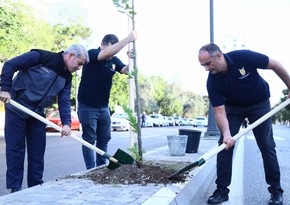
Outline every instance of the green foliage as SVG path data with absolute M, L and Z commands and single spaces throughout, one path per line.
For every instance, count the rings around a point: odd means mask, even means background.
M 53 50 L 61 50 L 64 48 L 68 47 L 68 46 L 81 40 L 82 39 L 86 39 L 91 35 L 92 31 L 88 28 L 81 25 L 81 23 L 77 23 L 72 25 L 67 26 L 67 25 L 58 24 L 54 26 L 53 27 L 54 45 L 52 49 Z
M 26 6 L 18 2 L 5 0 L 0 4 L 0 43 L 1 41 L 0 50 L 0 61 L 3 62 L 15 55 L 19 55 L 21 53 L 25 51 L 29 48 L 31 41 L 27 42 L 27 36 L 30 32 L 30 27 L 27 27 L 27 25 L 31 25 L 32 19 L 27 17 L 32 14 L 30 9 Z
M 194 117 L 200 115 L 206 115 L 208 110 L 208 100 L 203 96 L 197 95 L 192 92 L 188 91 L 182 91 L 182 85 L 175 83 L 169 83 L 165 81 L 158 76 L 156 77 L 152 76 L 148 77 L 142 76 L 140 79 L 140 90 L 141 95 L 142 109 L 148 113 L 160 113 L 167 116 L 176 115 L 187 117 Z
M 122 105 L 122 107 L 125 113 L 127 113 L 128 117 L 128 119 L 127 119 L 129 122 L 132 128 L 132 131 L 135 133 L 139 132 L 138 131 L 138 123 L 136 118 L 132 110 L 133 109 L 131 109 L 126 105 Z
M 91 35 L 90 29 L 82 25 L 82 22 L 72 23 L 69 25 L 60 25 L 52 26 L 43 20 L 34 18 L 34 11 L 28 6 L 19 1 L 1 0 L 0 9 L 0 62 L 4 62 L 13 57 L 28 51 L 33 48 L 37 48 L 54 51 L 60 51 L 66 49 L 70 45 L 79 41 L 80 39 L 85 40 Z
M 112 0 L 115 6 L 117 7 L 118 11 L 132 17 L 134 15 L 136 15 L 136 13 L 133 9 L 130 4 L 129 5 L 130 0 Z
M 284 124 L 289 124 L 290 122 L 290 105 L 287 106 L 283 109 L 277 113 L 273 116 L 272 117 L 272 122 L 274 123 L 278 122 Z M 280 103 L 285 102 L 289 94 L 289 90 L 287 89 L 283 89 L 285 90 L 282 90 L 283 97 L 280 99 Z
M 117 105 L 129 104 L 129 87 L 128 80 L 126 75 L 122 75 L 118 73 L 117 72 L 114 76 L 111 90 L 110 97 L 109 106 L 112 111 L 114 110 L 114 106 Z
M 43 20 L 34 18 L 34 10 L 19 1 L 1 0 L 0 7 L 0 62 L 5 62 L 13 57 L 29 51 L 33 48 L 37 48 L 47 50 L 58 52 L 65 49 L 70 45 L 86 39 L 91 35 L 91 31 L 88 27 L 84 27 L 81 21 L 75 22 L 71 22 L 70 25 L 64 25 L 60 24 L 53 26 Z M 76 92 L 77 86 L 75 82 L 75 73 L 74 75 L 72 85 L 72 90 L 71 95 L 72 105 L 75 105 Z M 57 104 L 53 104 L 53 106 L 57 106 Z
M 127 73 L 128 77 L 128 79 L 131 79 L 137 77 L 138 71 L 139 70 L 136 69 L 132 70 L 132 71 Z
M 139 154 L 138 149 L 137 143 L 134 143 L 133 147 L 127 149 L 130 151 L 131 155 L 135 160 L 135 161 L 140 162 L 141 158 Z M 142 150 L 142 153 L 145 153 L 145 150 Z
M 207 96 L 196 95 L 192 92 L 188 91 L 182 91 L 182 86 L 176 83 L 169 83 L 167 82 L 159 76 L 146 76 L 140 75 L 139 85 L 140 89 L 141 109 L 147 113 L 161 113 L 162 115 L 169 116 L 175 115 L 187 117 L 194 117 L 202 115 L 207 117 L 208 107 L 208 100 Z M 113 80 L 113 85 L 111 90 L 110 105 L 110 109 L 114 111 L 114 105 L 128 104 L 128 100 L 129 86 L 125 75 L 119 75 L 117 73 Z

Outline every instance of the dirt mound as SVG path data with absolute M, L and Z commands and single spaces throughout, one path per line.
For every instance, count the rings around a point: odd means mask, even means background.
M 167 162 L 169 161 L 152 162 L 148 161 L 139 168 L 135 165 L 123 165 L 115 169 L 110 170 L 105 167 L 101 169 L 95 169 L 90 171 L 83 175 L 77 176 L 77 178 L 84 178 L 89 179 L 96 183 L 101 184 L 122 184 L 126 185 L 133 184 L 137 184 L 146 185 L 147 183 L 164 184 L 181 182 L 185 182 L 188 176 L 188 172 L 179 175 L 173 179 L 170 180 L 167 178 L 178 170 L 190 164 L 189 162 Z

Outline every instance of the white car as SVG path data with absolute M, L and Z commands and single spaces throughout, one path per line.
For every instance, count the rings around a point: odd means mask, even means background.
M 164 126 L 169 126 L 169 121 L 167 116 L 163 116 L 164 122 Z
M 208 121 L 206 117 L 198 117 L 194 118 L 192 123 L 193 127 L 204 126 L 202 127 L 207 127 L 208 125 Z
M 145 127 L 153 127 L 154 125 L 153 124 L 153 120 L 150 115 L 147 115 L 146 118 L 145 123 Z
M 193 119 L 189 118 L 189 124 L 190 126 L 193 125 Z
M 181 125 L 184 126 L 188 126 L 189 124 L 189 119 L 187 118 L 182 118 Z
M 160 114 L 151 114 L 150 117 L 151 117 L 153 121 L 153 125 L 157 127 L 164 126 L 165 126 L 165 124 L 163 116 Z
M 175 125 L 176 126 L 181 126 L 182 120 L 182 118 L 177 116 L 174 117 Z
M 171 126 L 175 126 L 175 122 L 174 118 L 169 116 L 168 118 L 167 116 L 167 119 L 170 127 Z
M 114 131 L 121 130 L 125 131 L 129 131 L 130 125 L 129 121 L 126 119 L 128 119 L 128 115 L 125 113 L 114 113 L 111 117 L 111 129 Z

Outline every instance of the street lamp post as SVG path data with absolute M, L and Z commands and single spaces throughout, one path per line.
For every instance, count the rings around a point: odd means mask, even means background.
M 219 137 L 220 135 L 220 133 L 217 127 L 216 121 L 215 121 L 213 108 L 209 100 L 209 105 L 208 122 L 208 126 L 207 130 L 204 135 L 206 137 Z M 214 43 L 214 25 L 213 4 L 213 0 L 210 0 L 210 42 L 213 43 Z

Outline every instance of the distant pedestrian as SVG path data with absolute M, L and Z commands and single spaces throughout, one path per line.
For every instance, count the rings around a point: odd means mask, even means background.
M 144 127 L 146 126 L 146 120 L 147 116 L 146 118 L 146 113 L 145 110 L 142 114 L 141 119 L 141 123 L 142 121 L 141 126 Z

